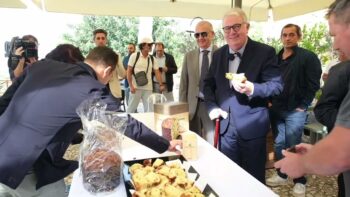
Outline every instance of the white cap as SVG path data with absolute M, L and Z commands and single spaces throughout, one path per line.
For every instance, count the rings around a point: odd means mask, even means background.
M 140 42 L 139 40 L 139 44 L 145 43 L 149 44 L 153 44 L 153 40 L 151 38 L 147 37 L 143 38 L 142 38 Z

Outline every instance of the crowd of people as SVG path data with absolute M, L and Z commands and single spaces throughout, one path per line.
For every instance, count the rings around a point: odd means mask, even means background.
M 222 28 L 226 44 L 220 47 L 214 44 L 215 35 L 212 24 L 205 20 L 198 22 L 195 28 L 194 38 L 197 43 L 197 48 L 184 54 L 180 80 L 179 101 L 189 103 L 189 128 L 212 144 L 217 144 L 220 151 L 262 183 L 272 187 L 287 184 L 288 176 L 294 180 L 293 194 L 304 195 L 307 190 L 305 174 L 332 175 L 338 174 L 339 196 L 350 196 L 350 145 L 349 82 L 350 66 L 348 60 L 350 56 L 350 0 L 337 0 L 329 6 L 327 16 L 330 34 L 333 38 L 333 49 L 342 55 L 339 63 L 332 67 L 326 77 L 321 98 L 313 109 L 317 120 L 328 128 L 329 136 L 314 145 L 301 143 L 301 138 L 311 104 L 320 85 L 322 71 L 320 61 L 315 53 L 297 45 L 302 39 L 301 28 L 296 24 L 287 24 L 281 30 L 280 38 L 284 48 L 277 52 L 273 47 L 253 40 L 248 35 L 250 24 L 244 11 L 239 8 L 233 8 L 223 15 Z M 173 89 L 174 83 L 173 76 L 178 70 L 174 57 L 165 51 L 166 43 L 154 41 L 146 36 L 137 43 L 127 43 L 128 54 L 123 58 L 108 46 L 108 33 L 103 29 L 96 29 L 92 34 L 95 46 L 84 59 L 78 47 L 68 44 L 59 45 L 40 61 L 36 55 L 29 58 L 23 57 L 23 47 L 17 48 L 9 59 L 9 69 L 13 83 L 0 98 L 0 195 L 15 196 L 64 196 L 65 187 L 63 178 L 73 172 L 79 165 L 74 161 L 67 161 L 62 158 L 69 145 L 75 140 L 77 132 L 81 127 L 81 121 L 75 110 L 80 103 L 88 98 L 100 98 L 107 104 L 108 110 L 119 111 L 122 99 L 127 105 L 126 113 L 135 113 L 141 100 L 145 112 L 149 111 L 147 98 L 154 93 L 162 94 L 170 101 L 174 101 Z M 181 140 L 168 141 L 143 127 L 139 126 L 134 121 L 129 123 L 126 135 L 150 147 L 158 152 L 175 151 L 175 145 L 181 145 Z M 274 134 L 275 162 L 276 173 L 271 177 L 265 178 L 266 146 L 266 137 L 270 129 Z M 37 49 L 38 41 L 34 36 L 28 35 L 22 38 L 34 42 Z M 214 141 L 215 122 L 219 122 L 219 137 Z M 225 77 L 227 73 L 244 75 L 243 78 L 234 77 L 230 78 Z

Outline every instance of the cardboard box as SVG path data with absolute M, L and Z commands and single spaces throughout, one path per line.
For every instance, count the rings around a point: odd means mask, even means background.
M 181 127 L 187 131 L 189 130 L 189 108 L 188 103 L 180 102 L 165 102 L 167 103 L 162 103 L 154 104 L 154 112 L 155 128 L 158 133 L 162 133 L 162 123 L 165 119 L 169 118 L 173 118 L 177 119 Z

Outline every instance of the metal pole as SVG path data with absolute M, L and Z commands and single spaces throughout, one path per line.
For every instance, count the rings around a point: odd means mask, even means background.
M 242 0 L 235 0 L 235 7 L 240 8 L 242 8 Z M 233 0 L 231 0 L 231 9 L 233 6 Z

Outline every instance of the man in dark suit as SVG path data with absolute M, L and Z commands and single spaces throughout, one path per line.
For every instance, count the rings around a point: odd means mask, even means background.
M 61 197 L 65 196 L 65 187 L 63 178 L 73 172 L 78 166 L 78 162 L 64 160 L 63 156 L 73 137 L 81 126 L 81 121 L 75 110 L 82 101 L 90 97 L 102 99 L 108 106 L 108 110 L 118 110 L 119 104 L 110 94 L 105 85 L 110 79 L 119 57 L 108 47 L 95 47 L 89 54 L 84 62 L 71 64 L 45 59 L 34 64 L 9 88 L 11 95 L 6 96 L 8 104 L 5 111 L 0 117 L 0 194 L 12 196 L 48 196 Z M 126 130 L 126 135 L 159 152 L 167 150 L 173 144 L 160 137 L 135 121 L 131 119 Z M 58 54 L 66 54 L 61 51 L 57 51 Z
M 211 119 L 221 118 L 220 126 L 219 149 L 227 156 L 256 178 L 263 183 L 265 182 L 266 140 L 266 135 L 269 130 L 269 120 L 267 106 L 267 97 L 278 94 L 282 91 L 282 86 L 279 69 L 274 49 L 270 46 L 253 41 L 248 36 L 249 24 L 245 13 L 240 8 L 234 8 L 224 15 L 223 26 L 224 36 L 227 44 L 215 51 L 208 75 L 206 76 L 204 89 L 205 101 L 208 107 L 209 115 Z M 232 73 L 244 73 L 247 81 L 229 80 L 224 75 L 229 72 Z M 228 115 L 226 119 L 226 112 Z
M 162 93 L 160 89 L 159 84 L 154 75 L 153 73 L 153 92 L 161 93 L 167 98 L 167 101 L 174 101 L 173 92 L 172 94 L 173 86 L 173 75 L 178 72 L 177 71 L 177 66 L 173 56 L 170 54 L 164 52 L 164 45 L 162 42 L 159 42 L 155 43 L 155 53 L 152 55 L 154 56 L 156 61 L 157 61 L 158 66 L 161 76 L 163 85 L 164 84 L 165 84 L 165 88 Z

